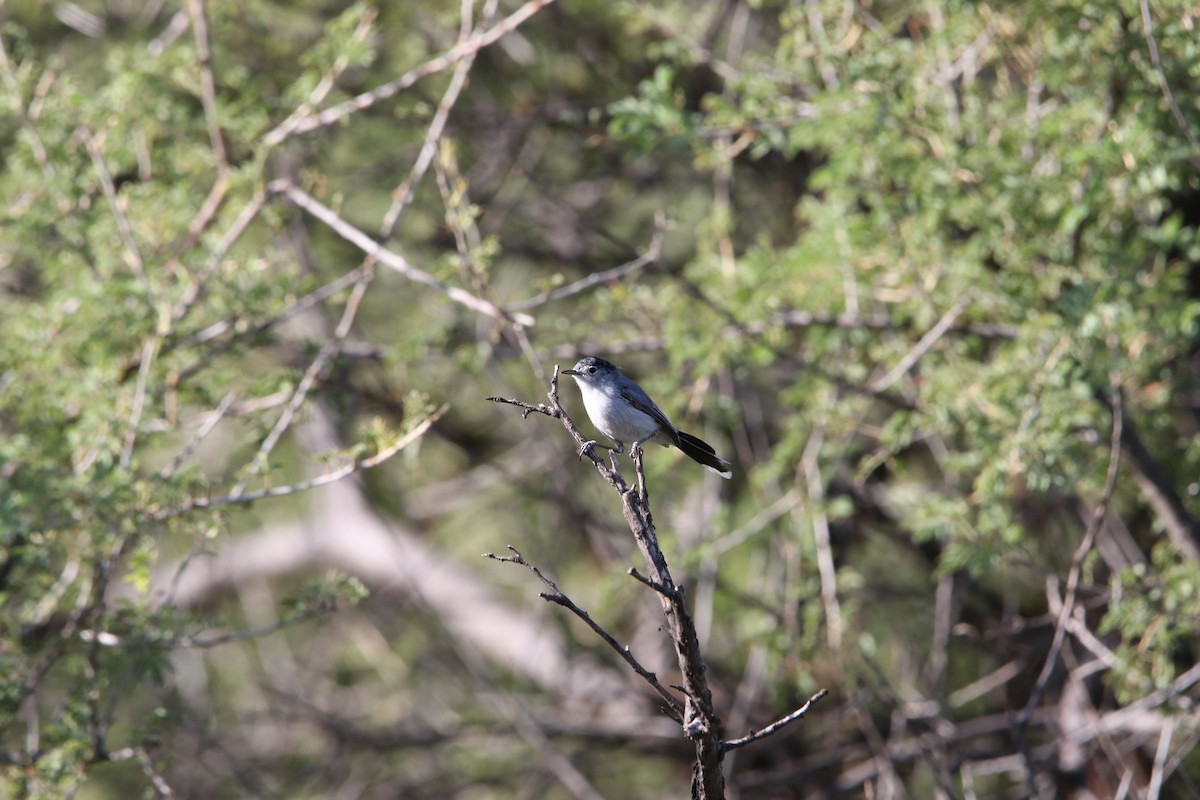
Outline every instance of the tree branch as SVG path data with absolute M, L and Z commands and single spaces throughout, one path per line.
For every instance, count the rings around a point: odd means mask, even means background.
M 423 78 L 444 71 L 456 62 L 492 44 L 525 22 L 553 0 L 530 0 L 514 12 L 485 31 L 457 44 L 442 54 L 407 72 L 395 80 L 310 116 L 292 117 L 265 136 L 264 141 L 269 146 L 275 146 L 290 136 L 328 126 L 338 122 L 350 114 L 366 109 L 411 87 Z
M 653 688 L 666 703 L 668 715 L 677 722 L 682 722 L 683 704 L 662 685 L 655 674 L 642 666 L 632 654 L 629 647 L 621 645 L 618 641 L 559 589 L 556 583 L 544 575 L 537 566 L 527 561 L 515 547 L 508 544 L 507 548 L 513 556 L 499 556 L 493 553 L 484 553 L 483 557 L 506 563 L 513 563 L 527 567 L 550 591 L 539 594 L 544 599 L 566 608 L 582 620 L 616 652 L 641 677 Z
M 629 486 L 618 470 L 614 453 L 611 470 L 591 449 L 583 449 L 601 474 L 620 495 L 623 513 L 645 562 L 649 575 L 643 576 L 631 569 L 630 574 L 654 590 L 659 598 L 665 620 L 664 628 L 671 637 L 682 680 L 678 688 L 685 696 L 681 722 L 684 735 L 693 742 L 695 750 L 691 790 L 692 800 L 723 800 L 724 794 L 723 755 L 731 747 L 722 738 L 722 723 L 713 706 L 711 691 L 707 682 L 707 670 L 692 617 L 687 607 L 685 589 L 673 580 L 658 542 L 650 507 L 648 488 L 644 471 L 644 452 L 639 446 L 630 449 L 638 481 L 636 488 Z M 556 364 L 548 396 L 552 405 L 532 404 L 520 400 L 489 397 L 490 401 L 513 405 L 523 410 L 523 419 L 533 412 L 559 419 L 580 445 L 586 441 L 559 402 L 558 393 L 559 370 Z M 768 735 L 801 716 L 813 701 L 773 725 L 768 733 L 754 735 L 733 747 L 738 747 Z M 557 594 L 557 588 L 535 570 L 536 574 Z
M 449 299 L 479 313 L 506 322 L 514 322 L 528 327 L 535 325 L 535 318 L 525 313 L 507 313 L 485 299 L 476 296 L 460 288 L 443 283 L 424 270 L 419 269 L 402 256 L 385 248 L 365 233 L 348 222 L 331 209 L 286 179 L 277 179 L 268 186 L 270 193 L 284 194 L 293 203 L 323 223 L 344 239 L 387 267 L 396 271 L 410 280 L 440 291 Z
M 802 719 L 815 704 L 825 698 L 828 694 L 827 689 L 822 689 L 813 695 L 801 706 L 794 711 L 758 731 L 751 730 L 749 734 L 738 739 L 725 741 L 722 745 L 723 752 L 728 752 L 739 748 L 772 735 L 795 720 Z

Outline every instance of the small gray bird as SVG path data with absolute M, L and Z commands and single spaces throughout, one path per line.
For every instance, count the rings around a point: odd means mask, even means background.
M 654 438 L 664 447 L 673 444 L 694 460 L 725 479 L 732 478 L 732 464 L 717 455 L 712 447 L 700 439 L 675 428 L 664 413 L 638 384 L 623 375 L 617 367 L 608 361 L 597 357 L 584 357 L 573 368 L 564 370 L 562 374 L 571 375 L 579 385 L 588 415 L 595 427 L 616 443 L 615 448 L 608 448 L 619 454 L 624 452 L 624 442 L 632 441 L 634 449 Z M 596 444 L 591 440 L 581 451 Z

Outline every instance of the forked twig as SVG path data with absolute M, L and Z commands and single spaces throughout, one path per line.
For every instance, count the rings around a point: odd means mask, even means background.
M 502 556 L 492 553 L 484 553 L 483 557 L 502 562 L 518 564 L 526 567 L 547 587 L 548 591 L 540 593 L 541 598 L 566 608 L 582 620 L 599 636 L 642 678 L 646 681 L 667 704 L 667 714 L 677 722 L 682 722 L 683 703 L 666 689 L 658 680 L 656 674 L 643 667 L 632 654 L 630 648 L 621 644 L 610 634 L 590 617 L 587 611 L 581 608 L 562 592 L 554 581 L 549 578 L 535 565 L 527 561 L 514 546 L 508 544 L 507 549 L 514 555 Z

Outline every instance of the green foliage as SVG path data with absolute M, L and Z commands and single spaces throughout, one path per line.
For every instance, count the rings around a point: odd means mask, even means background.
M 1186 664 L 1182 657 L 1194 647 L 1196 636 L 1196 620 L 1200 618 L 1200 566 L 1195 561 L 1179 562 L 1167 546 L 1161 545 L 1152 550 L 1153 563 L 1129 569 L 1113 581 L 1113 591 L 1118 593 L 1119 601 L 1114 603 L 1101 628 L 1101 633 L 1118 634 L 1120 643 L 1115 652 L 1114 687 L 1124 702 L 1132 702 L 1151 693 L 1168 689 Z M 1174 708 L 1176 703 L 1168 703 L 1168 708 Z

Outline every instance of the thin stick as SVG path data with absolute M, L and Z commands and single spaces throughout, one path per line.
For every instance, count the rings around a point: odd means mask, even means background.
M 177 516 L 192 510 L 239 504 L 248 504 L 264 498 L 285 496 L 305 491 L 341 480 L 362 470 L 377 466 L 390 458 L 424 434 L 448 409 L 449 405 L 444 405 L 417 425 L 397 441 L 370 457 L 353 461 L 343 467 L 313 478 L 284 486 L 267 488 L 255 491 L 232 492 L 224 496 L 213 498 L 194 497 L 180 507 L 155 515 L 152 519 L 161 520 Z
M 665 229 L 665 215 L 660 210 L 656 215 L 656 231 L 646 251 L 633 260 L 613 268 L 592 274 L 587 277 L 538 296 L 508 306 L 508 311 L 523 311 L 538 307 L 585 291 L 601 284 L 614 283 L 627 277 L 631 274 L 657 262 L 660 258 Z
M 964 296 L 947 312 L 938 321 L 901 360 L 895 367 L 880 379 L 869 384 L 869 390 L 876 392 L 882 392 L 893 384 L 911 369 L 922 356 L 952 327 L 954 323 L 970 303 L 970 296 Z
M 338 78 L 349 67 L 349 58 L 340 55 L 321 78 L 305 100 L 296 107 L 285 121 L 268 133 L 264 140 L 268 146 L 275 146 L 294 130 L 296 126 L 313 112 L 335 86 Z M 367 9 L 355 29 L 353 36 L 354 42 L 361 42 L 367 39 L 372 32 L 377 14 L 377 9 Z
M 449 299 L 477 312 L 505 322 L 515 322 L 530 327 L 536 322 L 532 316 L 522 313 L 507 313 L 493 304 L 462 289 L 444 284 L 425 271 L 414 266 L 405 257 L 385 248 L 365 233 L 341 218 L 338 214 L 286 179 L 279 179 L 270 184 L 269 191 L 284 194 L 296 205 L 324 223 L 340 236 L 385 266 L 413 281 L 435 289 L 446 295 Z
M 1192 129 L 1182 111 L 1169 85 L 1154 33 L 1148 0 L 1140 0 L 1140 9 L 1146 38 L 1151 58 L 1162 93 L 1173 115 L 1194 151 L 1200 151 L 1200 139 Z M 1200 157 L 1193 153 L 1192 163 L 1200 169 Z
M 356 284 L 347 302 L 337 329 L 331 339 L 323 344 L 317 355 L 310 364 L 277 422 L 260 446 L 254 458 L 255 468 L 260 468 L 290 426 L 327 363 L 334 357 L 347 333 L 373 275 L 367 272 Z M 247 475 L 237 483 L 231 492 L 233 496 L 242 495 L 251 477 Z
M 1109 460 L 1105 483 L 1101 496 L 1095 507 L 1090 523 L 1073 557 L 1069 572 L 1063 601 L 1057 617 L 1053 639 L 1045 662 L 1028 700 L 1015 721 L 1019 729 L 1027 724 L 1040 700 L 1055 667 L 1064 642 L 1068 621 L 1074 611 L 1078 587 L 1081 579 L 1083 562 L 1090 551 L 1108 512 L 1108 506 L 1114 491 L 1120 463 L 1123 416 L 1122 393 L 1119 386 L 1113 385 L 1112 426 Z
M 459 60 L 492 44 L 522 24 L 554 0 L 531 0 L 486 31 L 457 44 L 446 52 L 409 71 L 395 80 L 320 112 L 314 116 L 308 116 L 280 126 L 268 133 L 264 140 L 268 146 L 274 146 L 290 136 L 304 133 L 334 124 L 354 113 L 371 107 L 381 101 L 394 96 L 416 84 L 421 79 L 443 71 Z
M 99 145 L 86 128 L 80 127 L 77 132 L 86 147 L 100 181 L 102 191 L 113 214 L 119 235 L 125 248 L 127 262 L 132 272 L 146 288 L 149 293 L 150 287 L 145 271 L 143 259 L 133 234 L 132 228 L 118 198 L 114 182 L 101 153 Z M 151 297 L 147 297 L 147 302 L 153 305 Z
M 404 210 L 414 197 L 413 187 L 420 181 L 433 161 L 450 113 L 464 86 L 476 54 L 472 52 L 465 56 L 456 66 L 449 85 L 442 98 L 426 131 L 421 148 L 408 176 L 392 193 L 393 201 L 382 221 L 379 233 L 380 239 L 386 239 L 392 234 Z M 463 24 L 469 24 L 470 4 L 464 3 Z M 465 34 L 460 41 L 466 40 Z
M 216 164 L 216 177 L 209 193 L 190 225 L 183 249 L 189 249 L 212 223 L 225 198 L 230 182 L 230 169 L 224 137 L 220 124 L 216 95 L 216 83 L 213 69 L 205 5 L 204 0 L 189 0 L 187 7 L 195 40 L 202 103 L 209 134 L 211 150 Z
M 822 688 L 800 707 L 786 716 L 776 721 L 759 731 L 752 731 L 746 736 L 733 740 L 728 740 L 722 743 L 722 752 L 728 752 L 772 735 L 789 724 L 804 717 L 812 706 L 828 695 L 828 690 Z
M 635 568 L 631 567 L 626 572 L 636 580 L 669 599 L 673 599 L 674 596 L 671 589 L 643 575 Z
M 527 561 L 514 546 L 508 544 L 507 549 L 514 555 L 510 556 L 499 556 L 493 553 L 484 553 L 483 557 L 506 563 L 513 563 L 527 567 L 550 591 L 539 594 L 542 598 L 566 608 L 582 620 L 616 652 L 641 677 L 650 685 L 667 704 L 667 714 L 677 722 L 682 722 L 683 703 L 658 682 L 656 674 L 646 669 L 636 660 L 628 646 L 622 645 L 603 628 L 594 621 L 587 612 L 578 606 L 558 588 L 555 582 L 543 574 L 537 566 Z
M 127 425 L 126 433 L 119 462 L 122 469 L 129 469 L 141 419 L 145 404 L 145 397 L 149 373 L 158 343 L 157 337 L 151 337 L 145 344 L 142 351 L 132 408 Z
M 233 403 L 237 395 L 234 390 L 225 395 L 216 408 L 208 414 L 198 430 L 172 460 L 170 464 L 160 472 L 160 477 L 169 478 L 176 472 L 184 460 L 188 458 L 195 449 L 199 445 L 224 417 Z

